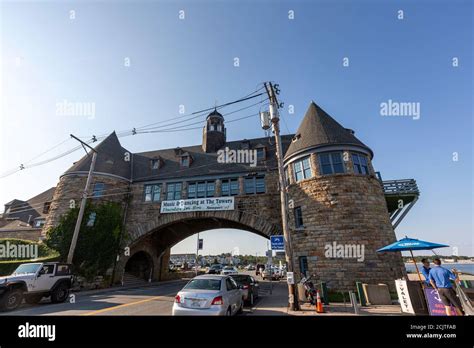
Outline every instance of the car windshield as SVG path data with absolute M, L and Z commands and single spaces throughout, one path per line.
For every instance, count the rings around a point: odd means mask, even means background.
M 226 266 L 225 268 L 224 266 L 224 270 L 234 270 L 234 267 L 230 266 Z
M 41 266 L 41 264 L 22 264 L 12 273 L 15 274 L 23 274 L 36 273 L 37 271 Z
M 221 280 L 219 279 L 193 279 L 183 288 L 185 289 L 206 290 L 220 290 L 221 284 Z
M 222 266 L 218 265 L 212 265 L 211 268 L 216 269 L 216 268 L 220 268 Z

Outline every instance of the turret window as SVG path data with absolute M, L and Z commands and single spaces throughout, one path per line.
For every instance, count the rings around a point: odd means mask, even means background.
M 332 152 L 330 153 L 322 153 L 318 155 L 320 164 L 321 172 L 322 175 L 332 174 L 339 173 L 344 173 L 344 167 L 342 159 L 342 152 Z
M 100 182 L 98 182 L 94 184 L 94 186 L 92 196 L 96 198 L 101 197 L 103 194 L 105 186 L 105 184 Z
M 297 182 L 301 181 L 302 180 L 307 179 L 312 177 L 312 174 L 310 165 L 309 156 L 294 162 L 293 167 L 295 175 L 296 181 Z
M 352 156 L 354 173 L 368 175 L 369 173 L 368 163 L 367 158 L 365 155 L 353 153 Z

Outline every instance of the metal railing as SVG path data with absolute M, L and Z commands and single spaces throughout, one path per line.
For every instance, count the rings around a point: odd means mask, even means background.
M 412 179 L 403 179 L 399 180 L 390 180 L 382 182 L 384 193 L 387 195 L 397 195 L 402 194 L 419 195 L 419 191 L 416 182 L 416 180 Z

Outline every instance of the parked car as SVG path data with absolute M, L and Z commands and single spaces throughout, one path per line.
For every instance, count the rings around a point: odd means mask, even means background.
M 254 270 L 255 270 L 255 266 L 251 264 L 248 265 L 244 268 L 249 271 Z
M 229 316 L 243 312 L 243 302 L 242 290 L 230 276 L 222 275 L 202 275 L 194 278 L 184 286 L 184 288 L 176 295 L 172 310 L 172 315 L 224 315 Z
M 221 271 L 223 267 L 221 264 L 214 264 L 209 267 L 209 269 L 205 272 L 208 274 L 220 274 Z
M 221 274 L 224 275 L 229 275 L 238 274 L 238 272 L 236 268 L 232 266 L 226 266 L 222 269 Z
M 250 275 L 242 274 L 230 275 L 235 281 L 238 285 L 242 287 L 243 298 L 245 302 L 247 302 L 252 305 L 254 304 L 255 300 L 259 295 L 259 285 L 257 280 Z
M 51 302 L 56 303 L 64 302 L 68 298 L 69 292 L 73 282 L 73 277 L 70 264 L 52 262 L 50 263 L 27 263 L 19 265 L 13 273 L 8 276 L 0 277 L 0 309 L 6 311 L 10 311 L 19 307 L 24 299 L 28 304 L 35 304 L 41 301 L 42 297 L 51 297 Z
M 275 267 L 271 267 L 264 270 L 261 275 L 263 280 L 268 279 L 274 280 L 278 280 L 282 277 L 281 276 L 279 269 Z M 271 269 L 271 273 L 270 275 L 270 271 Z

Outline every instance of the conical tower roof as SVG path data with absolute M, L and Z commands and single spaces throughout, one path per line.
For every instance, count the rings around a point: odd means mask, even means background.
M 349 145 L 358 146 L 368 150 L 373 158 L 373 153 L 371 149 L 354 136 L 353 131 L 345 128 L 329 115 L 315 103 L 312 101 L 295 135 L 294 141 L 290 145 L 285 155 L 285 160 L 294 155 L 311 148 L 333 145 Z
M 115 132 L 115 130 L 94 148 L 97 152 L 97 157 L 94 172 L 99 173 L 104 173 L 116 175 L 128 179 L 131 177 L 131 168 L 130 161 L 125 161 L 125 153 L 128 151 L 122 147 Z M 84 156 L 65 172 L 65 174 L 76 172 L 88 172 L 92 161 L 92 155 L 90 154 Z

